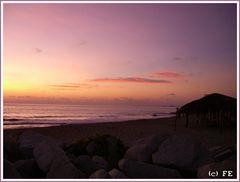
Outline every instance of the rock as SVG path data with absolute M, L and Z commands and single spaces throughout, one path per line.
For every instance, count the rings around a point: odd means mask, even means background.
M 144 139 L 139 140 L 137 143 L 128 149 L 124 157 L 124 158 L 134 160 L 141 162 L 151 162 L 152 160 L 152 153 L 156 151 L 158 148 L 158 146 L 168 137 L 165 135 L 157 135 L 149 137 L 148 137 Z
M 102 169 L 100 169 L 96 171 L 92 174 L 91 174 L 89 178 L 94 179 L 102 179 L 111 178 L 111 177 L 106 170 Z
M 32 179 L 37 178 L 42 178 L 44 177 L 44 173 L 41 171 L 36 162 L 35 159 L 29 159 L 25 160 L 20 160 L 15 162 L 14 165 L 19 172 L 21 174 L 22 178 L 28 178 Z
M 207 149 L 204 148 L 202 144 L 191 136 L 189 135 L 173 135 L 162 142 L 158 149 L 154 154 L 153 152 L 152 159 L 153 163 L 161 165 L 168 166 L 181 169 L 184 170 L 188 170 L 193 171 L 197 170 L 198 166 L 202 165 L 207 159 L 209 157 Z
M 236 171 L 237 173 L 236 166 L 236 160 L 225 160 L 221 162 L 215 162 L 208 164 L 202 166 L 198 168 L 197 174 L 198 178 L 212 178 L 209 175 L 209 171 L 218 171 L 219 173 L 217 178 L 224 178 L 223 173 L 221 172 L 226 171 L 230 171 L 234 172 L 232 174 L 233 176 L 231 177 L 225 176 L 225 178 L 236 178 Z
M 125 174 L 122 172 L 114 168 L 113 170 L 112 168 L 112 170 L 108 172 L 111 177 L 111 178 L 116 179 L 126 179 L 127 178 Z
M 232 147 L 224 147 L 226 148 L 222 148 L 215 152 L 214 156 L 214 160 L 217 162 L 223 161 L 224 160 L 231 156 L 231 155 L 235 153 L 236 149 Z
M 108 163 L 103 157 L 95 155 L 95 156 L 92 157 L 92 161 L 93 161 L 103 169 L 108 169 L 109 165 Z
M 66 179 L 81 178 L 85 178 L 85 174 L 75 167 L 66 157 L 67 156 L 60 156 L 54 160 L 52 164 L 48 173 L 47 174 L 47 178 L 55 178 L 62 179 L 62 178 Z
M 159 166 L 146 163 L 140 162 L 124 159 L 122 159 L 118 164 L 120 168 L 128 177 L 133 178 L 179 178 L 181 177 L 180 173 L 176 170 L 162 167 Z
M 3 153 L 4 159 L 6 159 L 11 162 L 14 162 L 21 159 L 22 158 L 23 158 L 22 154 L 19 149 L 17 140 L 15 139 L 10 135 L 4 135 L 3 140 Z
M 39 167 L 42 171 L 46 172 L 50 169 L 51 165 L 56 158 L 59 157 L 64 156 L 69 160 L 65 155 L 64 151 L 58 146 L 55 144 L 51 142 L 47 141 L 44 141 L 42 142 L 36 146 L 33 152 L 34 153 L 34 157 Z
M 29 158 L 33 157 L 33 150 L 37 145 L 43 141 L 48 141 L 50 143 L 54 143 L 56 145 L 61 146 L 64 144 L 60 141 L 47 136 L 45 136 L 41 134 L 37 133 L 33 131 L 25 131 L 20 135 L 19 140 L 19 147 L 20 151 L 24 154 L 24 156 Z
M 47 173 L 47 178 L 81 178 L 85 177 L 85 175 L 71 163 L 69 158 L 66 156 L 64 152 L 58 145 L 48 141 L 43 141 L 35 147 L 34 152 L 34 156 L 40 169 Z
M 213 146 L 209 148 L 209 152 L 213 153 L 213 154 L 219 151 L 219 149 L 220 151 L 222 147 L 220 146 Z
M 74 162 L 75 166 L 82 171 L 88 175 L 89 175 L 96 171 L 97 170 L 102 168 L 102 166 L 95 162 L 87 155 L 81 155 L 83 156 L 78 156 L 78 157 Z
M 3 177 L 7 179 L 17 179 L 21 178 L 21 175 L 20 174 L 12 163 L 6 160 L 4 160 L 3 167 L 4 168 L 3 173 Z

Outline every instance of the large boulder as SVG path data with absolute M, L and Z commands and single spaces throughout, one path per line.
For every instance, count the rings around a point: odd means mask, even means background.
M 71 163 L 69 158 L 65 155 L 64 151 L 57 145 L 51 142 L 47 141 L 43 141 L 43 142 L 36 146 L 33 153 L 37 163 L 40 169 L 46 173 L 47 173 L 47 178 L 83 178 L 85 175 Z
M 52 143 L 59 146 L 62 146 L 63 144 L 62 142 L 56 139 L 50 138 L 52 137 L 45 136 L 39 133 L 33 131 L 29 131 L 27 130 L 22 133 L 19 138 L 19 147 L 20 151 L 24 154 L 25 157 L 32 158 L 33 156 L 33 151 L 36 146 L 40 143 L 44 141 L 49 141 L 47 142 Z
M 173 135 L 161 143 L 158 149 L 154 154 L 153 152 L 152 159 L 153 163 L 160 165 L 177 168 L 179 169 L 186 170 L 195 171 L 201 165 L 206 161 L 209 156 L 208 151 L 200 142 L 189 135 Z
M 6 179 L 17 179 L 21 178 L 21 175 L 20 174 L 15 167 L 10 161 L 4 160 L 3 165 L 3 177 Z
M 88 155 L 80 155 L 82 156 L 78 156 L 74 162 L 75 166 L 82 171 L 88 175 L 89 175 L 98 170 L 99 169 L 103 168 L 101 164 L 97 163 L 91 159 Z
M 22 153 L 20 152 L 17 140 L 10 135 L 4 135 L 3 140 L 3 158 L 6 159 L 11 162 L 14 162 L 21 159 L 22 157 L 23 159 Z
M 211 176 L 209 176 L 209 171 L 218 171 L 218 175 L 217 178 L 236 178 L 237 173 L 236 166 L 236 160 L 225 160 L 221 162 L 215 162 L 208 164 L 202 166 L 198 168 L 197 174 L 198 178 L 211 178 Z M 224 174 L 226 176 L 223 176 L 223 170 L 224 171 L 232 171 L 232 176 L 227 176 L 227 174 Z
M 179 178 L 181 177 L 180 173 L 176 170 L 162 167 L 159 166 L 146 163 L 140 162 L 124 159 L 123 158 L 120 162 L 119 160 L 119 167 L 128 177 L 133 178 Z
M 112 168 L 112 170 L 108 172 L 111 177 L 111 178 L 116 179 L 126 179 L 127 177 L 124 173 L 119 170 L 114 168 L 113 170 Z
M 25 160 L 20 160 L 15 162 L 14 165 L 19 172 L 21 174 L 22 178 L 28 178 L 32 179 L 37 178 L 43 178 L 45 176 L 43 172 L 41 171 L 36 162 L 35 159 L 29 159 Z
M 66 160 L 69 160 L 67 156 L 65 156 L 65 154 L 63 150 L 55 144 L 51 142 L 47 141 L 43 141 L 35 147 L 34 152 L 33 150 L 34 157 L 39 167 L 42 171 L 47 172 L 50 168 L 53 162 L 56 158 L 64 156 L 65 159 L 66 157 Z
M 47 178 L 56 178 L 60 179 L 62 178 L 66 179 L 81 178 L 85 178 L 85 174 L 75 167 L 66 157 L 67 156 L 58 156 L 53 162 L 48 173 L 47 174 Z
M 102 179 L 111 178 L 111 177 L 106 170 L 102 169 L 100 169 L 96 171 L 92 174 L 91 174 L 89 178 L 94 179 Z
M 157 150 L 159 145 L 167 138 L 167 135 L 154 135 L 140 140 L 134 145 L 127 150 L 125 154 L 124 158 L 134 160 L 141 162 L 151 162 L 152 160 L 152 153 L 156 151 Z

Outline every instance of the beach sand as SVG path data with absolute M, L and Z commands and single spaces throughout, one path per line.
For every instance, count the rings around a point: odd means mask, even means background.
M 216 146 L 232 146 L 236 145 L 236 128 L 228 127 L 209 127 L 198 125 L 194 122 L 190 122 L 189 128 L 185 128 L 185 123 L 183 119 L 177 121 L 177 127 L 175 132 L 174 129 L 174 124 L 175 118 L 174 117 L 170 118 L 166 118 L 146 119 L 129 121 L 119 122 L 100 123 L 90 124 L 80 124 L 68 125 L 45 127 L 37 128 L 15 129 L 4 129 L 4 136 L 9 136 L 17 138 L 24 130 L 30 130 L 38 132 L 44 135 L 50 136 L 61 140 L 66 143 L 70 143 L 98 135 L 107 134 L 112 135 L 121 139 L 126 146 L 130 146 L 140 139 L 146 137 L 157 134 L 170 134 L 179 133 L 190 134 L 198 138 L 209 147 Z

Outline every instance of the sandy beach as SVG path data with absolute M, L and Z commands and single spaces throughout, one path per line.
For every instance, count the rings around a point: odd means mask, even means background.
M 228 170 L 233 171 L 233 178 L 236 174 L 236 160 L 235 156 L 236 144 L 236 127 L 231 127 L 203 126 L 203 124 L 199 125 L 191 119 L 188 128 L 185 127 L 185 122 L 184 117 L 178 120 L 176 130 L 175 129 L 175 117 L 170 118 L 162 118 L 137 120 L 118 122 L 87 124 L 80 124 L 46 127 L 18 129 L 4 129 L 5 156 L 9 160 L 5 160 L 5 176 L 11 178 L 99 178 L 209 178 L 208 173 L 209 170 Z M 173 159 L 174 166 L 168 164 L 162 165 L 161 160 L 166 160 Z M 47 169 L 45 164 L 49 164 L 52 167 Z M 58 141 L 63 148 L 57 146 Z M 36 167 L 33 169 L 28 167 L 32 165 Z
M 107 134 L 112 135 L 121 139 L 126 146 L 130 146 L 138 140 L 152 135 L 161 134 L 187 133 L 195 136 L 205 143 L 208 147 L 217 146 L 229 146 L 236 145 L 236 129 L 228 127 L 208 127 L 200 125 L 197 125 L 194 121 L 190 122 L 189 128 L 185 128 L 185 123 L 184 119 L 178 120 L 177 123 L 177 128 L 174 132 L 174 124 L 175 118 L 174 117 L 170 118 L 165 118 L 149 119 L 137 120 L 118 122 L 100 123 L 90 124 L 83 124 L 67 125 L 47 127 L 36 128 L 16 129 L 10 129 L 4 130 L 4 136 L 8 136 L 10 135 L 16 139 L 23 131 L 28 130 L 36 131 L 36 132 L 59 139 L 67 143 L 71 143 L 75 141 L 85 139 L 99 135 Z

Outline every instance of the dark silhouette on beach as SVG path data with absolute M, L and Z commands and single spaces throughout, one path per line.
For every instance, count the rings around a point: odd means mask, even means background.
M 176 120 L 182 116 L 186 117 L 186 121 L 185 126 L 189 128 L 189 119 L 190 115 L 195 116 L 198 124 L 202 121 L 212 123 L 218 126 L 223 125 L 229 125 L 236 124 L 237 101 L 237 99 L 217 93 L 212 93 L 214 94 L 209 94 L 200 99 L 192 101 L 192 102 L 186 104 L 179 109 L 177 109 L 176 116 Z

